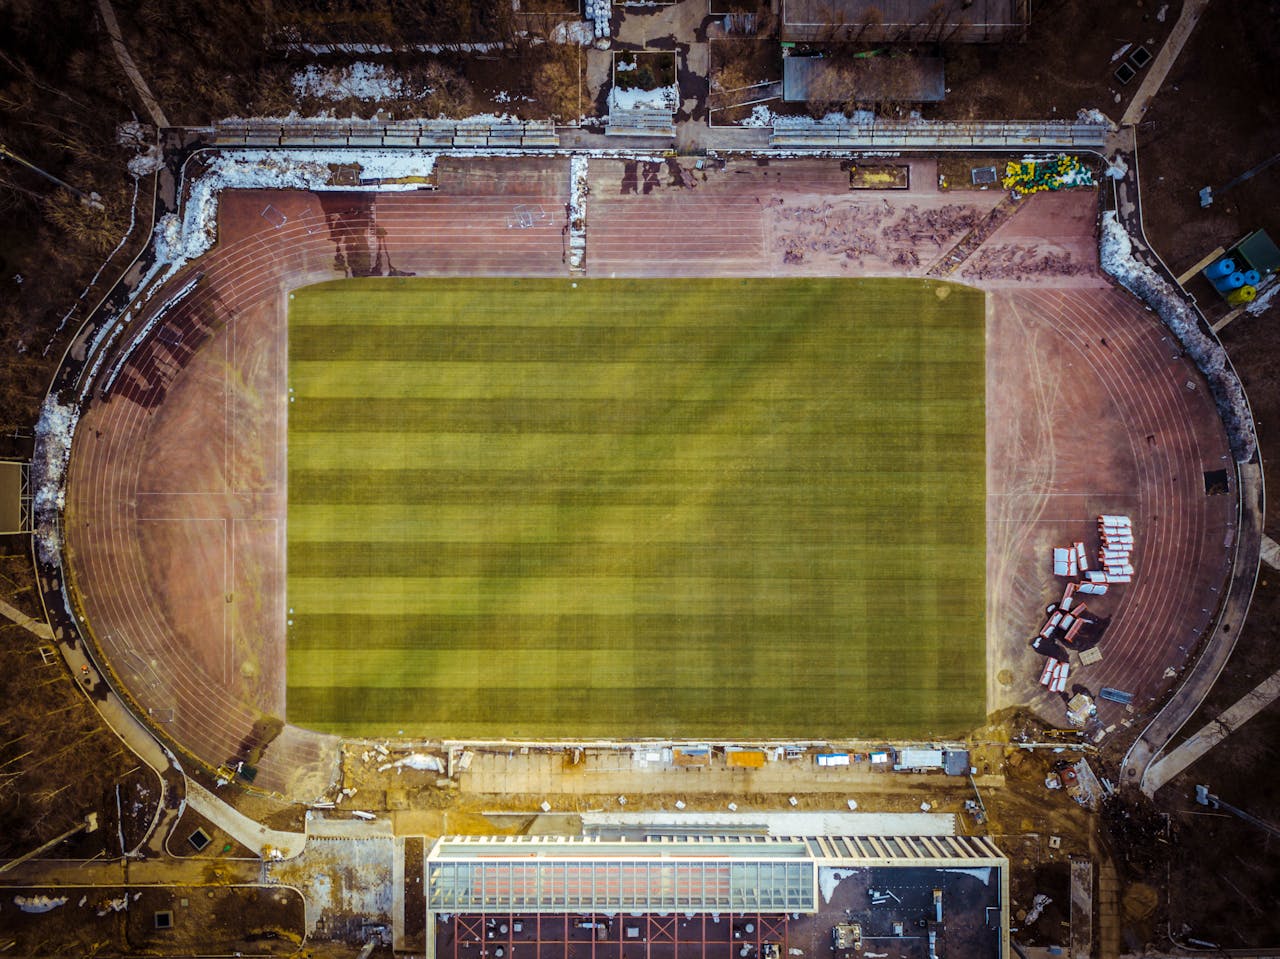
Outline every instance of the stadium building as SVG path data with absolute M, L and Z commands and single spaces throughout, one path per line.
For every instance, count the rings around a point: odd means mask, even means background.
M 675 832 L 663 835 L 562 837 L 537 836 L 445 837 L 436 841 L 425 862 L 427 954 L 430 959 L 765 959 L 858 956 L 869 952 L 892 958 L 956 956 L 1001 959 L 1008 955 L 1008 861 L 988 837 L 955 835 L 790 837 Z

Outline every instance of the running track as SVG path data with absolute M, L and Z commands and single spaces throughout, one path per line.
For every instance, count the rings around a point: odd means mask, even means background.
M 171 738 L 211 766 L 246 757 L 265 734 L 262 717 L 284 715 L 284 526 L 285 298 L 289 289 L 345 275 L 334 260 L 423 275 L 564 275 L 562 225 L 568 175 L 550 160 L 532 168 L 474 162 L 442 170 L 440 192 L 381 195 L 239 194 L 224 196 L 219 247 L 197 265 L 205 278 L 128 359 L 109 400 L 88 409 L 77 433 L 69 483 L 66 533 L 72 581 L 97 642 L 131 694 Z M 1205 497 L 1201 472 L 1228 466 L 1224 436 L 1197 376 L 1141 305 L 1092 276 L 1065 284 L 992 283 L 988 315 L 988 644 L 991 708 L 1027 702 L 1060 723 L 1061 703 L 1035 687 L 1039 658 L 1025 646 L 1061 585 L 1047 576 L 1048 546 L 1086 537 L 1097 512 L 1128 512 L 1137 528 L 1136 581 L 1090 606 L 1110 618 L 1102 663 L 1077 675 L 1093 689 L 1107 684 L 1134 691 L 1142 704 L 1164 692 L 1211 614 L 1225 575 L 1232 496 Z M 792 202 L 839 198 L 838 160 L 825 169 L 811 161 L 769 184 L 754 166 L 705 190 L 599 199 L 588 213 L 588 275 L 778 275 L 788 271 L 763 245 L 762 190 Z M 335 772 L 336 740 L 287 726 L 263 751 L 257 785 L 290 798 L 315 799 Z M 1104 721 L 1121 722 L 1124 710 L 1102 703 Z

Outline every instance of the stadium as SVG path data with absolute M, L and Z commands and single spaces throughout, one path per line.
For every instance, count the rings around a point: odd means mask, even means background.
M 637 160 L 444 156 L 433 162 L 428 190 L 221 190 L 215 247 L 178 271 L 116 330 L 86 329 L 68 356 L 94 356 L 75 382 L 85 399 L 68 465 L 65 518 L 66 595 L 97 652 L 135 707 L 179 752 L 214 770 L 249 768 L 255 787 L 280 796 L 315 799 L 332 786 L 341 737 L 440 741 L 805 743 L 961 741 L 992 712 L 1023 704 L 1059 721 L 1061 702 L 1037 683 L 1039 656 L 1026 646 L 1060 587 L 1046 568 L 1052 547 L 1080 540 L 1101 513 L 1133 516 L 1140 574 L 1090 603 L 1106 641 L 1086 680 L 1154 703 L 1211 619 L 1230 563 L 1233 496 L 1205 495 L 1232 457 L 1209 390 L 1154 316 L 1097 270 L 1097 189 L 1029 195 L 1012 217 L 993 218 L 999 194 L 940 190 L 931 160 L 910 160 L 907 194 L 863 194 L 837 159 L 729 159 L 701 167 L 695 189 L 675 174 L 648 193 L 635 192 Z M 1102 726 L 1124 719 L 1121 706 L 1100 702 Z

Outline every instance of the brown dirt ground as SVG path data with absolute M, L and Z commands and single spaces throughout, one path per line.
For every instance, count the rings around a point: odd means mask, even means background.
M 958 120 L 974 120 L 994 117 L 1070 119 L 1082 108 L 1097 108 L 1117 120 L 1141 83 L 1145 70 L 1127 85 L 1121 86 L 1112 75 L 1120 61 L 1113 63 L 1110 57 L 1126 43 L 1142 44 L 1155 56 L 1181 10 L 1180 0 L 1170 0 L 1163 23 L 1156 19 L 1165 0 L 1137 0 L 1133 3 L 1106 3 L 1095 0 L 1058 0 L 1031 4 L 1032 19 L 1027 41 L 988 45 L 953 45 L 947 50 L 946 80 L 949 93 L 942 103 L 928 107 L 926 116 Z
M 1137 130 L 1142 174 L 1144 219 L 1147 236 L 1176 274 L 1190 267 L 1219 245 L 1227 246 L 1255 228 L 1268 228 L 1273 237 L 1280 235 L 1280 164 L 1224 194 L 1208 209 L 1200 208 L 1198 193 L 1204 185 L 1219 189 L 1233 178 L 1280 151 L 1280 99 L 1262 92 L 1272 89 L 1280 29 L 1272 3 L 1219 4 L 1210 3 Z M 1203 304 L 1212 304 L 1217 298 L 1203 288 L 1197 293 Z
M 203 954 L 289 955 L 296 951 L 302 927 L 302 900 L 293 889 L 262 886 L 239 887 L 205 886 L 84 887 L 61 886 L 31 889 L 7 887 L 1 922 L 6 938 L 15 939 L 14 954 L 29 956 L 97 955 L 116 954 L 145 955 L 191 955 L 194 948 Z M 25 914 L 12 903 L 12 895 L 66 897 L 68 903 L 45 914 Z M 166 930 L 155 929 L 155 913 L 171 911 L 174 925 Z M 120 912 L 107 909 L 106 902 L 128 896 L 128 907 Z
M 1226 246 L 1258 227 L 1280 236 L 1280 167 L 1273 167 L 1223 195 L 1207 210 L 1200 207 L 1197 193 L 1206 184 L 1216 188 L 1280 150 L 1280 104 L 1268 91 L 1280 32 L 1270 4 L 1210 4 L 1138 131 L 1146 235 L 1176 274 L 1187 269 L 1217 246 Z M 1259 891 L 1280 889 L 1280 862 L 1274 854 L 1274 841 L 1239 820 L 1211 815 L 1193 803 L 1194 785 L 1204 782 L 1227 801 L 1273 823 L 1280 823 L 1280 794 L 1275 776 L 1263 773 L 1280 760 L 1280 707 L 1273 704 L 1156 795 L 1157 807 L 1171 813 L 1178 834 L 1171 870 L 1161 883 L 1172 893 L 1159 912 L 1156 927 L 1167 920 L 1175 932 L 1221 943 L 1228 948 L 1272 944 L 1280 938 L 1280 901 Z M 1272 328 L 1277 308 L 1261 316 L 1240 316 L 1219 335 L 1242 378 L 1254 410 L 1264 465 L 1274 468 L 1280 453 L 1280 358 Z M 1252 607 L 1232 657 L 1201 710 L 1187 723 L 1182 735 L 1194 731 L 1280 666 L 1275 636 L 1280 626 L 1280 574 L 1263 567 Z M 1187 284 L 1213 319 L 1227 310 L 1201 279 Z M 1280 534 L 1280 502 L 1269 498 L 1266 529 L 1273 538 Z

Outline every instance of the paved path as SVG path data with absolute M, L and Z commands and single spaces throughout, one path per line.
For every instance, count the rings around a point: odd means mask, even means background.
M 33 619 L 6 602 L 0 600 L 0 614 L 14 623 L 29 631 L 39 639 L 48 640 L 53 640 L 53 632 L 47 623 L 38 621 Z
M 301 854 L 307 838 L 305 834 L 271 829 L 246 816 L 224 802 L 195 781 L 188 779 L 186 789 L 186 802 L 190 807 L 240 843 L 268 859 L 273 852 L 279 853 L 279 858 L 290 859 Z
M 1121 119 L 1121 126 L 1134 126 L 1139 123 L 1183 48 L 1190 35 L 1208 4 L 1209 0 L 1185 0 L 1181 13 L 1168 38 L 1151 64 L 1138 90 Z
M 1280 670 L 1278 670 L 1180 745 L 1151 765 L 1144 778 L 1143 789 L 1149 794 L 1153 794 L 1263 709 L 1280 697 Z
M 148 847 L 156 851 L 180 813 L 180 804 L 177 794 L 180 790 L 182 771 L 175 757 L 157 741 L 150 731 L 120 698 L 85 652 L 85 644 L 71 640 L 59 631 L 56 637 L 59 650 L 72 674 L 77 679 L 106 724 L 138 758 L 158 775 L 161 787 L 155 816 L 136 849 Z
M 54 859 L 36 859 L 9 870 L 0 879 L 0 886 L 23 887 L 58 886 L 143 886 L 154 885 L 197 886 L 213 884 L 255 884 L 261 881 L 261 864 L 255 860 L 212 859 L 195 857 L 178 859 L 167 857 L 160 859 L 139 860 L 126 858 L 82 861 Z M 211 884 L 210 867 L 215 867 L 219 874 Z
M 109 0 L 98 0 L 98 7 L 111 40 L 114 51 L 121 68 L 129 78 L 145 107 L 153 123 L 159 128 L 165 128 L 171 126 L 145 80 L 139 72 L 123 40 L 114 11 Z
M 1261 531 L 1265 513 L 1262 467 L 1257 462 L 1239 465 L 1240 524 L 1236 532 L 1238 540 L 1234 571 L 1220 616 L 1202 654 L 1189 671 L 1181 687 L 1131 747 L 1122 764 L 1121 781 L 1130 785 L 1137 784 L 1150 796 L 1158 786 L 1148 786 L 1147 777 L 1151 764 L 1202 703 L 1223 669 L 1233 649 L 1239 629 L 1251 603 L 1259 561 Z
M 1145 779 L 1151 764 L 1203 702 L 1227 662 L 1251 603 L 1258 569 L 1265 514 L 1265 494 L 1262 465 L 1255 454 L 1253 462 L 1238 465 L 1238 523 L 1235 532 L 1235 560 L 1223 605 L 1202 653 L 1189 670 L 1180 688 L 1134 743 L 1122 762 L 1121 783 L 1140 786 L 1149 796 L 1159 787 L 1149 788 Z M 1108 151 L 1127 167 L 1126 175 L 1115 183 L 1116 215 L 1130 237 L 1134 256 L 1168 280 L 1174 289 L 1182 290 L 1177 281 L 1147 241 L 1143 227 L 1135 130 L 1132 125 L 1124 125 L 1108 139 Z M 1207 0 L 1189 0 L 1189 8 L 1202 10 Z M 1186 38 L 1175 29 L 1178 49 Z
M 1269 537 L 1264 535 L 1261 541 L 1261 561 L 1265 563 L 1270 567 L 1274 569 L 1280 569 L 1280 545 Z

